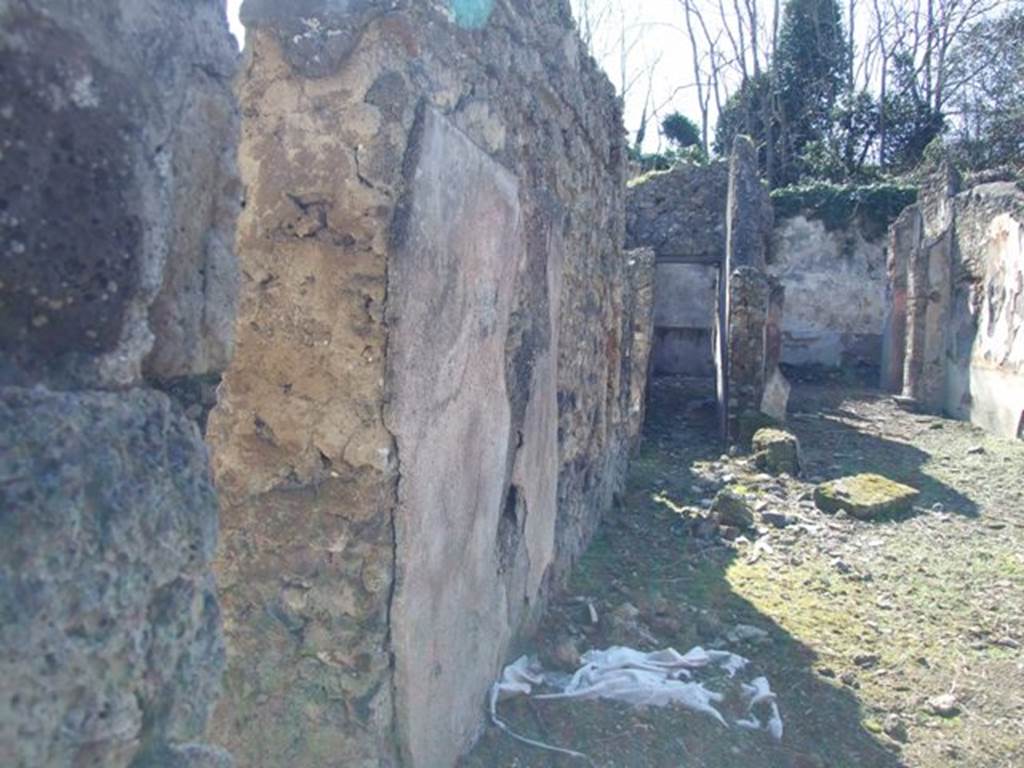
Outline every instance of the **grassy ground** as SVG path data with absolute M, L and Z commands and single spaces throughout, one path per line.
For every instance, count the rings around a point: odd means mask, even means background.
M 572 668 L 575 652 L 619 643 L 641 648 L 725 647 L 748 657 L 777 693 L 787 731 L 779 744 L 765 734 L 726 729 L 704 716 L 677 709 L 635 710 L 609 702 L 540 702 L 521 699 L 502 703 L 502 715 L 519 733 L 584 752 L 595 766 L 706 766 L 710 768 L 878 768 L 952 766 L 999 768 L 1024 765 L 1024 444 L 989 437 L 969 425 L 900 411 L 886 397 L 837 385 L 801 385 L 794 391 L 789 428 L 801 439 L 805 469 L 800 479 L 763 475 L 743 457 L 721 457 L 714 436 L 714 415 L 700 404 L 693 382 L 659 378 L 652 383 L 645 436 L 622 505 L 609 514 L 563 597 L 551 606 L 532 647 L 550 667 Z M 809 499 L 814 482 L 863 471 L 878 472 L 922 491 L 915 509 L 898 517 L 866 522 L 821 514 Z M 727 485 L 740 488 L 760 512 L 784 512 L 792 523 L 779 529 L 762 521 L 731 542 L 705 520 L 713 493 Z M 537 751 L 491 729 L 463 766 L 577 766 L 581 761 Z M 769 633 L 756 643 L 724 640 L 737 623 L 754 626 Z M 933 698 L 947 694 L 955 712 L 935 713 Z M 590 623 L 588 601 L 597 610 L 598 624 Z

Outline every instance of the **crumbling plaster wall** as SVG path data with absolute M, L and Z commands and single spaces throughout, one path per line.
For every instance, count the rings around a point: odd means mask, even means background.
M 627 198 L 627 247 L 650 246 L 657 254 L 654 373 L 705 375 L 713 374 L 712 334 L 717 266 L 724 256 L 728 170 L 726 162 L 714 162 L 704 166 L 681 164 L 669 171 L 653 173 L 630 182 Z M 768 273 L 780 280 L 787 294 L 786 311 L 782 320 L 782 362 L 793 365 L 818 365 L 831 368 L 861 364 L 876 366 L 880 363 L 886 301 L 885 242 L 881 237 L 867 236 L 858 216 L 843 227 L 828 227 L 820 216 L 807 212 L 775 219 L 766 259 Z
M 833 368 L 865 365 L 876 367 L 880 364 L 886 283 L 884 241 L 866 238 L 856 216 L 847 226 L 830 230 L 821 219 L 797 215 L 777 221 L 773 233 L 767 270 L 782 282 L 786 290 L 786 311 L 783 321 L 783 362 L 793 365 L 813 364 Z
M 1003 182 L 978 186 L 955 197 L 956 250 L 949 344 L 949 362 L 946 368 L 944 406 L 951 415 L 970 420 L 991 431 L 1009 437 L 1024 438 L 1024 192 L 1012 184 Z
M 204 743 L 207 718 L 218 691 L 224 656 L 217 596 L 210 567 L 217 541 L 218 509 L 199 425 L 155 385 L 170 377 L 217 376 L 231 353 L 237 274 L 230 246 L 240 197 L 234 162 L 238 117 L 230 84 L 238 56 L 219 1 L 167 3 L 151 0 L 0 2 L 0 478 L 0 764 L 7 766 L 228 766 L 228 753 Z
M 225 500 L 221 577 L 230 663 L 214 732 L 248 766 L 448 765 L 472 742 L 480 727 L 485 695 L 514 639 L 534 622 L 550 589 L 570 569 L 623 482 L 628 455 L 641 423 L 651 333 L 653 253 L 623 251 L 624 150 L 619 106 L 610 85 L 581 48 L 566 2 L 500 2 L 479 5 L 480 15 L 450 12 L 446 3 L 312 0 L 298 4 L 250 0 L 242 8 L 248 30 L 245 72 L 240 87 L 244 119 L 240 163 L 248 193 L 238 238 L 243 271 L 237 350 L 208 426 L 217 482 Z
M 1012 182 L 993 182 L 959 192 L 959 178 L 946 162 L 940 162 L 925 181 L 920 202 L 905 209 L 890 231 L 889 291 L 882 386 L 900 393 L 915 406 L 969 420 L 993 432 L 1010 437 L 1024 437 L 1024 253 L 1021 246 L 1024 227 L 1024 191 Z

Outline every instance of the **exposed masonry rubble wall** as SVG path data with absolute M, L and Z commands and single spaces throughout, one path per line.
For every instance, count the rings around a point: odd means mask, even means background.
M 889 289 L 882 385 L 891 391 L 899 392 L 918 406 L 968 420 L 1000 435 L 1024 437 L 1024 191 L 1011 182 L 994 182 L 958 192 L 959 178 L 942 164 L 923 188 L 920 203 L 906 208 L 890 231 Z
M 153 0 L 0 2 L 0 479 L 0 764 L 7 766 L 228 766 L 228 753 L 203 743 L 207 720 L 219 687 L 225 655 L 211 565 L 217 540 L 218 510 L 199 425 L 158 386 L 218 377 L 230 356 L 238 279 L 230 244 L 241 194 L 234 166 L 238 120 L 230 84 L 238 56 L 218 0 L 166 4 Z
M 782 326 L 782 363 L 819 366 L 880 365 L 886 297 L 886 252 L 884 239 L 864 234 L 868 230 L 856 216 L 846 227 L 830 228 L 819 217 L 808 213 L 775 219 L 766 256 L 768 273 L 782 282 L 787 297 Z M 716 265 L 724 255 L 727 184 L 727 164 L 713 163 L 707 166 L 680 165 L 668 172 L 656 173 L 631 183 L 627 196 L 627 246 L 649 245 L 657 254 L 654 373 L 712 375 L 714 366 L 712 345 Z
M 623 483 L 628 454 L 641 424 L 653 310 L 653 251 L 624 252 L 623 130 L 613 89 L 582 50 L 565 1 L 496 2 L 492 12 L 450 14 L 443 3 L 310 0 L 297 4 L 248 0 L 242 14 L 248 28 L 240 164 L 248 195 L 237 239 L 243 271 L 237 349 L 208 425 L 217 483 L 224 498 L 222 548 L 217 568 L 223 591 L 229 667 L 213 733 L 247 766 L 448 766 L 479 732 L 487 690 L 517 637 L 535 621 L 549 591 L 571 567 Z
M 653 354 L 653 373 L 713 376 L 712 334 L 716 279 L 725 249 L 725 204 L 728 181 L 728 163 L 714 162 L 704 166 L 680 165 L 666 172 L 656 172 L 630 182 L 627 194 L 626 225 L 627 247 L 652 247 L 657 257 L 655 288 L 655 340 Z
M 715 340 L 717 392 L 724 436 L 732 441 L 741 439 L 740 420 L 744 414 L 765 409 L 764 396 L 770 380 L 774 380 L 785 392 L 780 401 L 769 407 L 775 417 L 784 421 L 788 388 L 778 369 L 781 352 L 781 329 L 785 292 L 780 282 L 766 271 L 766 258 L 773 219 L 773 212 L 767 189 L 759 179 L 755 148 L 752 141 L 743 135 L 735 139 L 730 157 L 726 213 L 726 252 L 716 304 Z

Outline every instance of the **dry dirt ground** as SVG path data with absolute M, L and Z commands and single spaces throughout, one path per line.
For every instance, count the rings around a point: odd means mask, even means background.
M 800 438 L 805 468 L 800 479 L 762 475 L 744 456 L 721 457 L 703 383 L 661 377 L 652 383 L 645 436 L 620 505 L 610 512 L 563 596 L 551 605 L 534 642 L 520 650 L 538 654 L 547 667 L 571 671 L 577 652 L 624 643 L 646 651 L 670 645 L 683 653 L 694 645 L 726 648 L 748 657 L 777 693 L 786 732 L 778 744 L 765 733 L 723 728 L 708 717 L 677 708 L 636 710 L 611 702 L 509 700 L 500 705 L 501 716 L 520 734 L 587 753 L 591 765 L 732 768 L 870 768 L 923 767 L 1008 768 L 1024 765 L 1024 443 L 993 438 L 970 425 L 900 410 L 888 397 L 835 380 L 796 385 L 788 427 Z M 912 512 L 867 522 L 818 512 L 810 497 L 814 482 L 868 470 L 917 487 L 922 493 Z M 462 768 L 581 765 L 587 762 L 523 746 L 491 727 Z M 704 519 L 712 496 L 724 485 L 738 486 L 758 510 L 756 527 L 731 541 Z M 752 640 L 736 640 L 735 626 L 749 625 L 767 633 Z M 591 623 L 589 601 L 599 620 Z

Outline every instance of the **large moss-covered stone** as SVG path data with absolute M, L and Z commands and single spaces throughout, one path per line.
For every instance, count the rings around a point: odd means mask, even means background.
M 772 428 L 762 428 L 755 433 L 752 439 L 752 447 L 756 464 L 760 467 L 772 473 L 787 473 L 794 476 L 798 475 L 801 467 L 800 446 L 797 437 L 791 433 L 784 430 Z
M 881 514 L 891 514 L 907 510 L 919 494 L 918 490 L 876 474 L 860 474 L 841 478 L 821 484 L 815 489 L 814 497 L 817 507 L 827 513 L 834 513 L 842 510 L 855 517 L 862 519 L 872 518 Z

